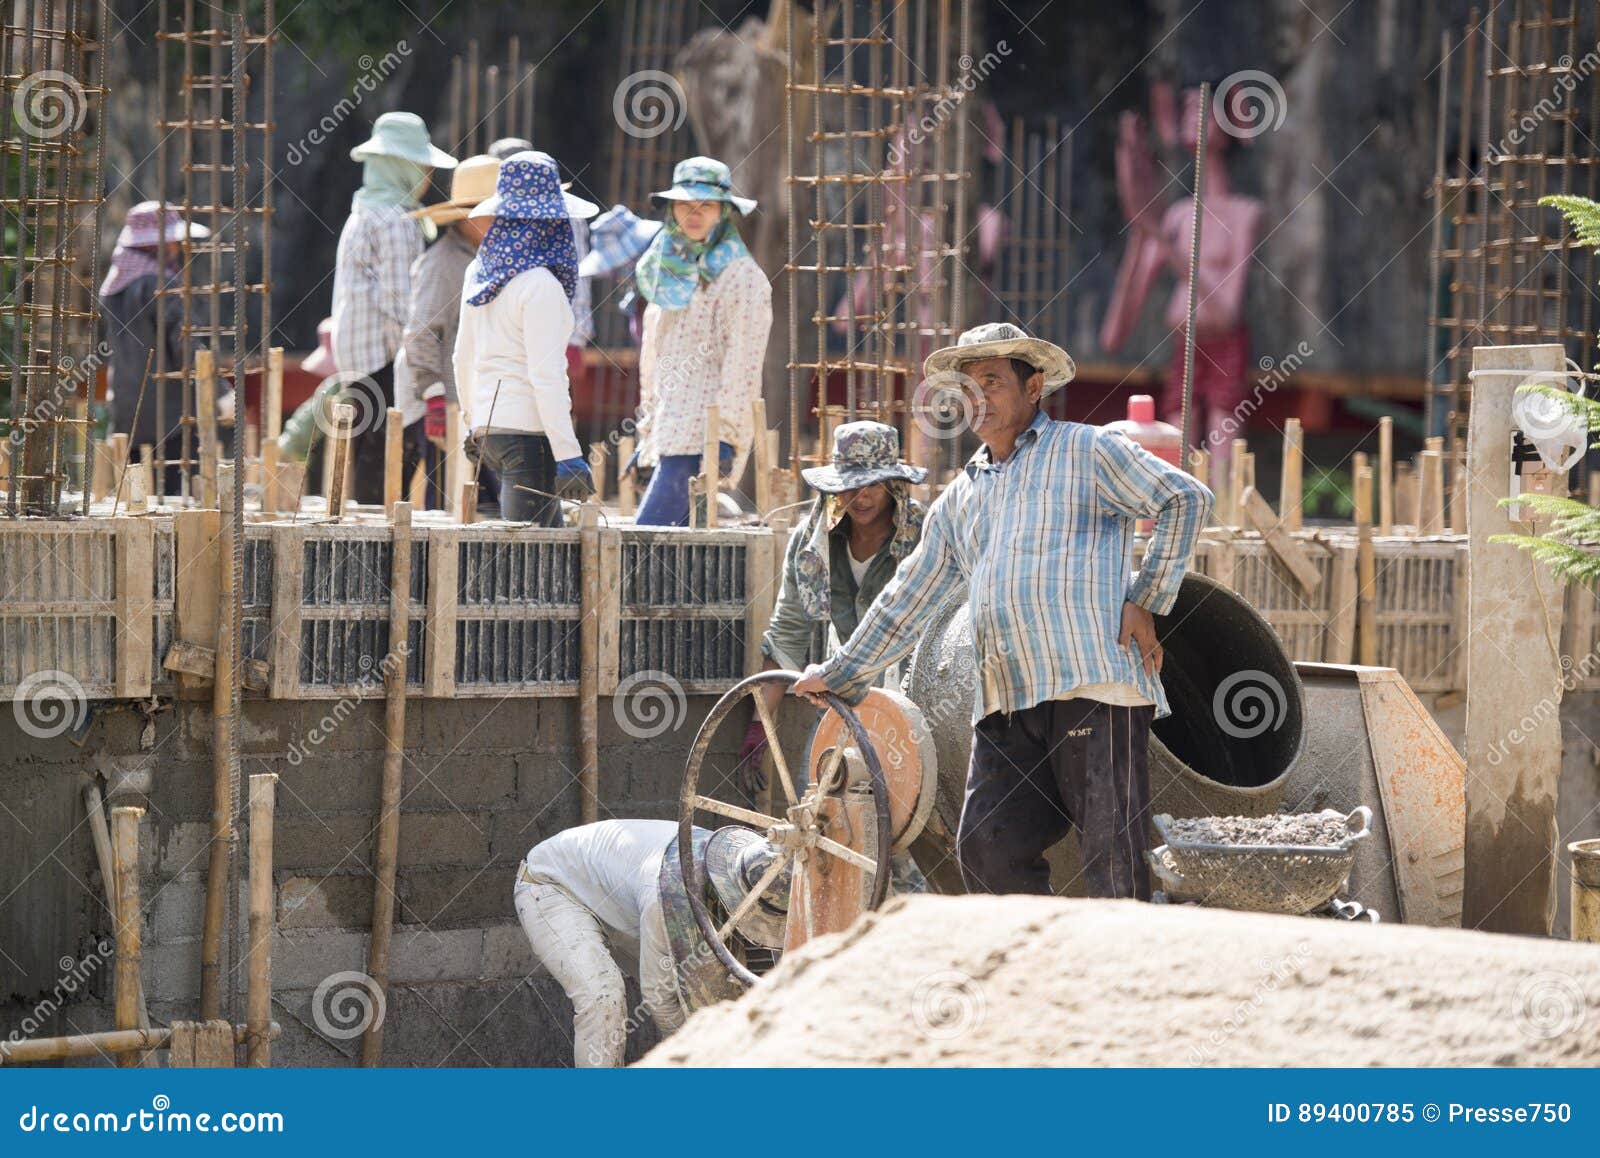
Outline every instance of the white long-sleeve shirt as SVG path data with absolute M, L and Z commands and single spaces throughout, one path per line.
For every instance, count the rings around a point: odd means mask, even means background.
M 573 311 L 557 278 L 542 266 L 514 276 L 487 305 L 473 306 L 463 294 L 453 365 L 465 429 L 545 434 L 557 462 L 584 456 L 573 425 L 567 367 L 567 346 L 575 325 Z
M 738 477 L 754 437 L 752 404 L 761 394 L 762 372 L 772 320 L 771 284 L 755 260 L 747 256 L 732 261 L 712 282 L 699 286 L 684 309 L 667 311 L 652 303 L 645 311 L 639 365 L 641 396 L 641 461 L 651 465 L 662 455 L 701 455 L 705 446 L 705 407 L 717 403 L 721 440 L 734 446 L 738 455 L 732 477 Z

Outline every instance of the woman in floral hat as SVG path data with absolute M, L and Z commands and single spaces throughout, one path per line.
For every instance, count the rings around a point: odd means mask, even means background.
M 694 156 L 676 165 L 671 188 L 653 195 L 653 202 L 669 205 L 664 227 L 638 261 L 635 274 L 638 291 L 646 301 L 640 359 L 641 414 L 639 463 L 656 467 L 635 519 L 638 525 L 687 525 L 688 513 L 688 480 L 702 470 L 707 405 L 718 405 L 720 475 L 737 476 L 754 438 L 752 404 L 760 395 L 762 369 L 772 318 L 770 282 L 742 242 L 735 218 L 752 212 L 757 202 L 732 194 L 730 169 L 719 160 Z
M 598 206 L 562 191 L 557 162 L 542 152 L 521 152 L 502 161 L 494 196 L 472 209 L 468 217 L 494 219 L 467 271 L 453 362 L 465 422 L 484 462 L 500 479 L 500 517 L 548 526 L 561 525 L 560 497 L 585 498 L 594 493 L 592 478 L 573 426 L 566 350 L 575 323 L 572 302 L 578 283 L 578 262 L 571 219 L 593 217 Z

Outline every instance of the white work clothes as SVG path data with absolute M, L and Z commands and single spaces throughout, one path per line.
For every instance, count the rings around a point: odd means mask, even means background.
M 465 429 L 545 435 L 558 462 L 585 457 L 573 426 L 566 346 L 574 331 L 574 313 L 560 283 L 548 269 L 540 266 L 515 275 L 486 305 L 474 306 L 463 296 L 453 361 L 454 373 Z
M 609 820 L 565 830 L 535 847 L 526 858 L 519 876 L 513 890 L 516 910 L 535 955 L 565 990 L 575 1009 L 575 1063 L 579 1068 L 621 1066 L 630 1029 L 625 984 L 618 957 L 636 963 L 645 1007 L 664 1036 L 680 1027 L 686 1016 L 677 991 L 673 964 L 660 905 L 658 881 L 663 854 L 679 829 L 675 821 Z

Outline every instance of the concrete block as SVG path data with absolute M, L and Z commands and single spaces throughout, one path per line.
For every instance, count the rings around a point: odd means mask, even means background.
M 318 753 L 295 762 L 292 758 L 278 762 L 273 768 L 280 776 L 277 795 L 278 815 L 321 814 L 330 811 L 377 810 L 381 786 L 382 752 L 380 747 L 367 752 L 351 752 L 340 755 Z
M 448 811 L 496 804 L 513 797 L 517 787 L 517 758 L 511 755 L 458 754 L 440 757 L 418 752 L 409 754 L 404 764 L 403 783 L 403 809 Z
M 490 823 L 488 813 L 431 812 L 427 813 L 402 813 L 398 862 L 401 867 L 444 865 L 480 865 L 489 859 Z
M 295 876 L 282 881 L 277 894 L 278 922 L 281 928 L 370 928 L 376 883 L 369 873 L 312 877 Z
M 208 819 L 211 811 L 214 771 L 210 755 L 168 758 L 168 754 L 163 752 L 160 759 L 153 762 L 150 802 L 154 811 L 158 811 L 164 819 Z
M 302 812 L 298 815 L 280 813 L 275 822 L 274 839 L 274 866 L 280 872 L 324 875 L 333 871 L 346 871 L 371 867 L 376 813 L 356 813 L 309 815 Z M 283 798 L 280 785 L 280 809 Z
M 162 943 L 183 939 L 200 937 L 203 927 L 205 896 L 205 885 L 202 878 L 193 873 L 182 878 L 169 880 L 153 895 L 147 894 L 144 901 L 146 912 L 153 918 L 155 940 Z
M 149 829 L 156 850 L 154 856 L 147 856 L 145 863 L 154 867 L 163 877 L 172 877 L 182 873 L 203 872 L 206 868 L 209 854 L 210 838 L 210 824 L 202 821 L 172 820 L 164 818 L 156 824 L 143 826 Z
M 418 926 L 396 928 L 391 949 L 390 979 L 393 984 L 416 984 L 446 981 L 469 981 L 479 979 L 482 963 L 482 930 L 477 928 L 436 930 Z
M 381 752 L 384 744 L 384 721 L 385 709 L 382 693 L 380 689 L 364 698 L 347 697 L 336 700 L 306 701 L 300 714 L 299 733 L 288 738 L 291 752 L 297 744 L 305 753 Z
M 301 715 L 304 704 L 296 701 L 275 701 L 246 699 L 241 717 L 240 734 L 241 751 L 248 755 L 277 755 L 287 751 L 289 745 L 302 731 Z
M 201 946 L 198 940 L 149 944 L 142 947 L 142 971 L 148 1001 L 194 1002 L 198 1000 L 200 988 L 200 964 Z M 275 958 L 275 974 L 279 963 Z
M 579 822 L 577 788 L 571 791 L 571 807 L 556 807 L 501 809 L 491 814 L 490 821 L 491 828 L 490 851 L 494 860 L 513 862 L 522 859 L 533 846 L 552 835 Z
M 275 990 L 313 989 L 331 974 L 343 971 L 361 971 L 365 969 L 368 937 L 364 932 L 320 930 L 279 930 L 273 938 L 273 980 Z
M 413 869 L 400 875 L 401 920 L 433 927 L 500 921 L 513 914 L 512 893 L 517 860 L 503 860 L 481 866 L 458 869 Z
M 576 801 L 581 795 L 580 782 L 580 762 L 575 752 L 556 753 L 524 753 L 516 756 L 517 784 L 517 800 L 521 805 L 539 807 L 564 804 L 561 798 L 570 792 Z M 602 760 L 601 773 L 605 779 L 605 765 Z
M 484 929 L 483 976 L 486 980 L 517 979 L 549 976 L 534 955 L 526 935 L 519 924 L 492 926 Z

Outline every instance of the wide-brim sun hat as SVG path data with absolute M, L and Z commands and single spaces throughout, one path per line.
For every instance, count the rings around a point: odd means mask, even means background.
M 425 123 L 417 114 L 405 112 L 383 113 L 374 124 L 371 138 L 350 151 L 351 160 L 364 161 L 373 156 L 397 157 L 437 169 L 452 169 L 458 164 L 454 157 L 432 145 Z
M 618 203 L 590 223 L 591 249 L 579 263 L 579 275 L 585 277 L 606 276 L 631 266 L 645 251 L 663 227 L 662 221 L 641 219 L 625 206 Z
M 146 248 L 187 239 L 198 240 L 210 237 L 212 231 L 203 224 L 186 221 L 180 208 L 169 204 L 163 207 L 159 201 L 150 200 L 135 205 L 129 210 L 115 243 L 118 248 Z
M 964 365 L 977 361 L 995 358 L 1017 358 L 1030 364 L 1044 376 L 1042 394 L 1047 395 L 1075 378 L 1075 363 L 1066 351 L 1053 343 L 1033 337 L 1012 323 L 1001 322 L 984 324 L 963 332 L 955 345 L 935 350 L 924 362 L 924 374 L 927 379 L 960 374 Z
M 769 868 L 778 853 L 764 837 L 749 828 L 728 825 L 713 832 L 705 847 L 705 869 L 707 878 L 725 910 L 731 915 Z M 772 949 L 782 948 L 785 940 L 792 865 L 773 882 L 735 927 L 738 933 L 753 944 Z
M 410 217 L 430 220 L 439 225 L 449 224 L 465 219 L 473 208 L 494 195 L 497 179 L 501 164 L 499 160 L 485 154 L 466 158 L 452 171 L 449 195 L 446 200 L 411 212 Z
M 732 191 L 731 171 L 725 163 L 714 158 L 697 156 L 678 162 L 674 169 L 671 188 L 651 194 L 652 203 L 660 206 L 663 202 L 680 201 L 724 201 L 733 204 L 743 216 L 757 209 L 758 202 L 753 199 L 734 195 Z
M 827 465 L 803 469 L 802 474 L 808 484 L 822 493 L 835 494 L 885 482 L 900 480 L 919 484 L 927 477 L 927 470 L 900 461 L 899 433 L 894 427 L 875 421 L 864 420 L 842 424 L 834 430 L 832 461 Z
M 528 220 L 589 219 L 598 213 L 598 205 L 565 192 L 559 177 L 559 169 L 554 159 L 544 152 L 522 152 L 501 161 L 494 195 L 473 208 L 467 215 L 472 218 L 501 217 Z

